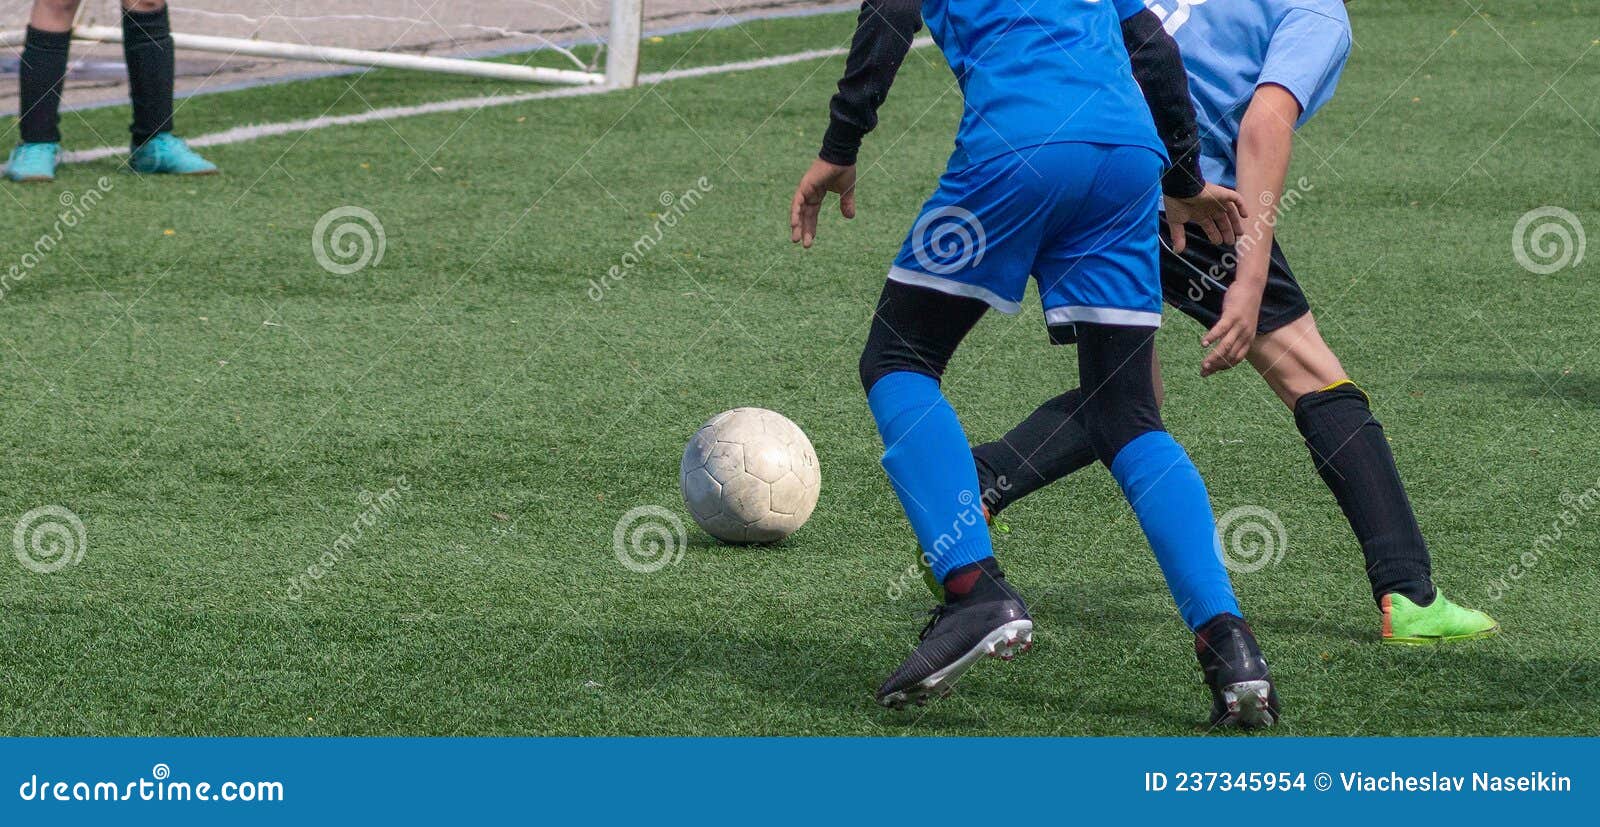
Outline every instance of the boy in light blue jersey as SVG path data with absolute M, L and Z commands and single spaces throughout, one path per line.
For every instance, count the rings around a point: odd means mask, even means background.
M 1266 665 L 1238 606 L 1217 549 L 1216 529 L 1203 482 L 1184 451 L 1163 428 L 1155 398 L 1153 340 L 1162 310 L 1154 226 L 1166 190 L 1169 214 L 1203 224 L 1212 235 L 1231 240 L 1240 218 L 1236 195 L 1205 183 L 1196 163 L 1194 121 L 1175 44 L 1138 0 L 1068 0 L 1031 4 L 1010 0 L 925 0 L 919 8 L 961 87 L 965 105 L 951 160 L 890 268 L 861 359 L 861 380 L 886 450 L 881 461 L 945 595 L 915 649 L 877 691 L 879 702 L 896 708 L 946 694 L 966 668 L 986 654 L 1009 659 L 1032 644 L 1033 618 L 996 563 L 982 514 L 984 498 L 962 426 L 940 390 L 940 377 L 961 340 L 989 308 L 1016 313 L 1029 276 L 1036 278 L 1052 340 L 1077 343 L 1080 382 L 1097 390 L 1087 398 L 1086 423 L 1095 454 L 1116 477 L 1148 538 L 1185 622 L 1197 635 L 1196 651 L 1213 695 L 1212 724 L 1269 725 L 1277 719 L 1277 700 Z M 810 246 L 823 196 L 838 191 L 846 218 L 854 213 L 855 154 L 920 22 L 916 0 L 866 0 L 818 160 L 804 176 L 792 201 L 791 239 Z
M 1372 414 L 1366 394 L 1353 383 L 1318 331 L 1308 302 L 1274 236 L 1281 210 L 1294 132 L 1331 99 L 1352 44 L 1344 4 L 1336 0 L 1146 0 L 1181 47 L 1200 129 L 1200 168 L 1207 179 L 1235 188 L 1254 209 L 1236 243 L 1217 243 L 1192 227 L 1160 255 L 1165 300 L 1209 328 L 1204 341 L 1217 346 L 1201 361 L 1204 376 L 1248 359 L 1293 414 L 1318 473 L 1338 501 L 1361 546 L 1372 594 L 1380 613 L 1379 639 L 1386 643 L 1421 644 L 1477 639 L 1495 634 L 1499 625 L 1485 613 L 1455 605 L 1433 586 L 1430 556 L 1382 428 Z M 1086 406 L 1082 391 L 1074 390 L 1049 401 L 1001 439 L 974 448 L 980 485 L 1007 480 L 989 504 L 992 514 L 1045 485 L 1095 461 L 1091 432 L 1081 415 Z

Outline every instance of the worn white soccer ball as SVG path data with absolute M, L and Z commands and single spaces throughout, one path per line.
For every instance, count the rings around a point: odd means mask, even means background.
M 721 541 L 732 543 L 769 543 L 783 539 L 801 527 L 813 512 L 820 490 L 820 468 L 811 442 L 800 428 L 781 414 L 761 408 L 738 408 L 718 414 L 702 426 L 689 441 L 680 464 L 680 484 L 688 512 L 701 528 Z

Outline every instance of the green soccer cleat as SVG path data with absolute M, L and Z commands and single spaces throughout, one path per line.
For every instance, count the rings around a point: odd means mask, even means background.
M 47 182 L 55 180 L 55 172 L 60 153 L 59 143 L 36 142 L 19 144 L 12 152 L 7 163 L 5 174 L 9 180 L 17 182 Z
M 145 174 L 206 175 L 218 173 L 218 167 L 195 152 L 181 139 L 166 131 L 154 136 L 133 151 L 129 163 L 130 168 L 137 173 Z
M 1461 607 L 1448 600 L 1441 591 L 1436 590 L 1433 602 L 1425 607 L 1417 605 L 1403 595 L 1395 593 L 1386 594 L 1381 598 L 1382 621 L 1382 642 L 1386 644 L 1422 645 L 1487 638 L 1498 633 L 1499 625 L 1493 618 L 1481 611 Z

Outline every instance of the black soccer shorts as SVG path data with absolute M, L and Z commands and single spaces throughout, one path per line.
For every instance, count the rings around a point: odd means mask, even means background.
M 1159 230 L 1161 239 L 1160 268 L 1164 299 L 1170 304 L 1209 329 L 1220 319 L 1225 292 L 1235 279 L 1238 254 L 1235 246 L 1211 243 L 1195 223 L 1186 226 L 1187 246 L 1181 255 L 1172 253 L 1167 229 L 1164 222 Z M 1263 293 L 1257 330 L 1258 335 L 1276 330 L 1310 312 L 1310 305 L 1301 287 L 1293 276 L 1282 250 L 1275 239 L 1272 245 L 1267 281 Z

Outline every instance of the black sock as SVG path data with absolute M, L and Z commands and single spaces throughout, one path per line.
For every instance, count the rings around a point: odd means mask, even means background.
M 985 598 L 1002 594 L 1009 596 L 1014 595 L 994 557 L 988 558 L 950 570 L 943 583 L 947 602 L 963 601 L 972 598 Z
M 1434 594 L 1429 554 L 1397 470 L 1381 424 L 1372 416 L 1366 396 L 1353 383 L 1345 383 L 1330 389 L 1303 395 L 1294 406 L 1295 421 L 1311 452 L 1317 470 L 1334 495 L 1361 544 L 1375 601 L 1386 593 L 1397 592 L 1420 605 L 1431 603 Z
M 973 451 L 978 470 L 979 482 L 991 514 L 995 514 L 1011 503 L 1096 461 L 1096 455 L 1082 421 L 1082 392 L 1075 388 L 1044 403 L 999 440 L 976 446 Z
M 138 147 L 154 135 L 172 130 L 174 75 L 174 48 L 169 26 L 167 7 L 148 12 L 124 11 L 122 19 L 125 61 L 127 66 L 134 119 L 130 127 L 134 146 Z
M 58 143 L 61 139 L 59 128 L 59 111 L 63 85 L 67 70 L 71 32 L 47 32 L 28 26 L 26 32 L 19 73 L 20 91 L 18 127 L 21 140 L 26 143 Z

